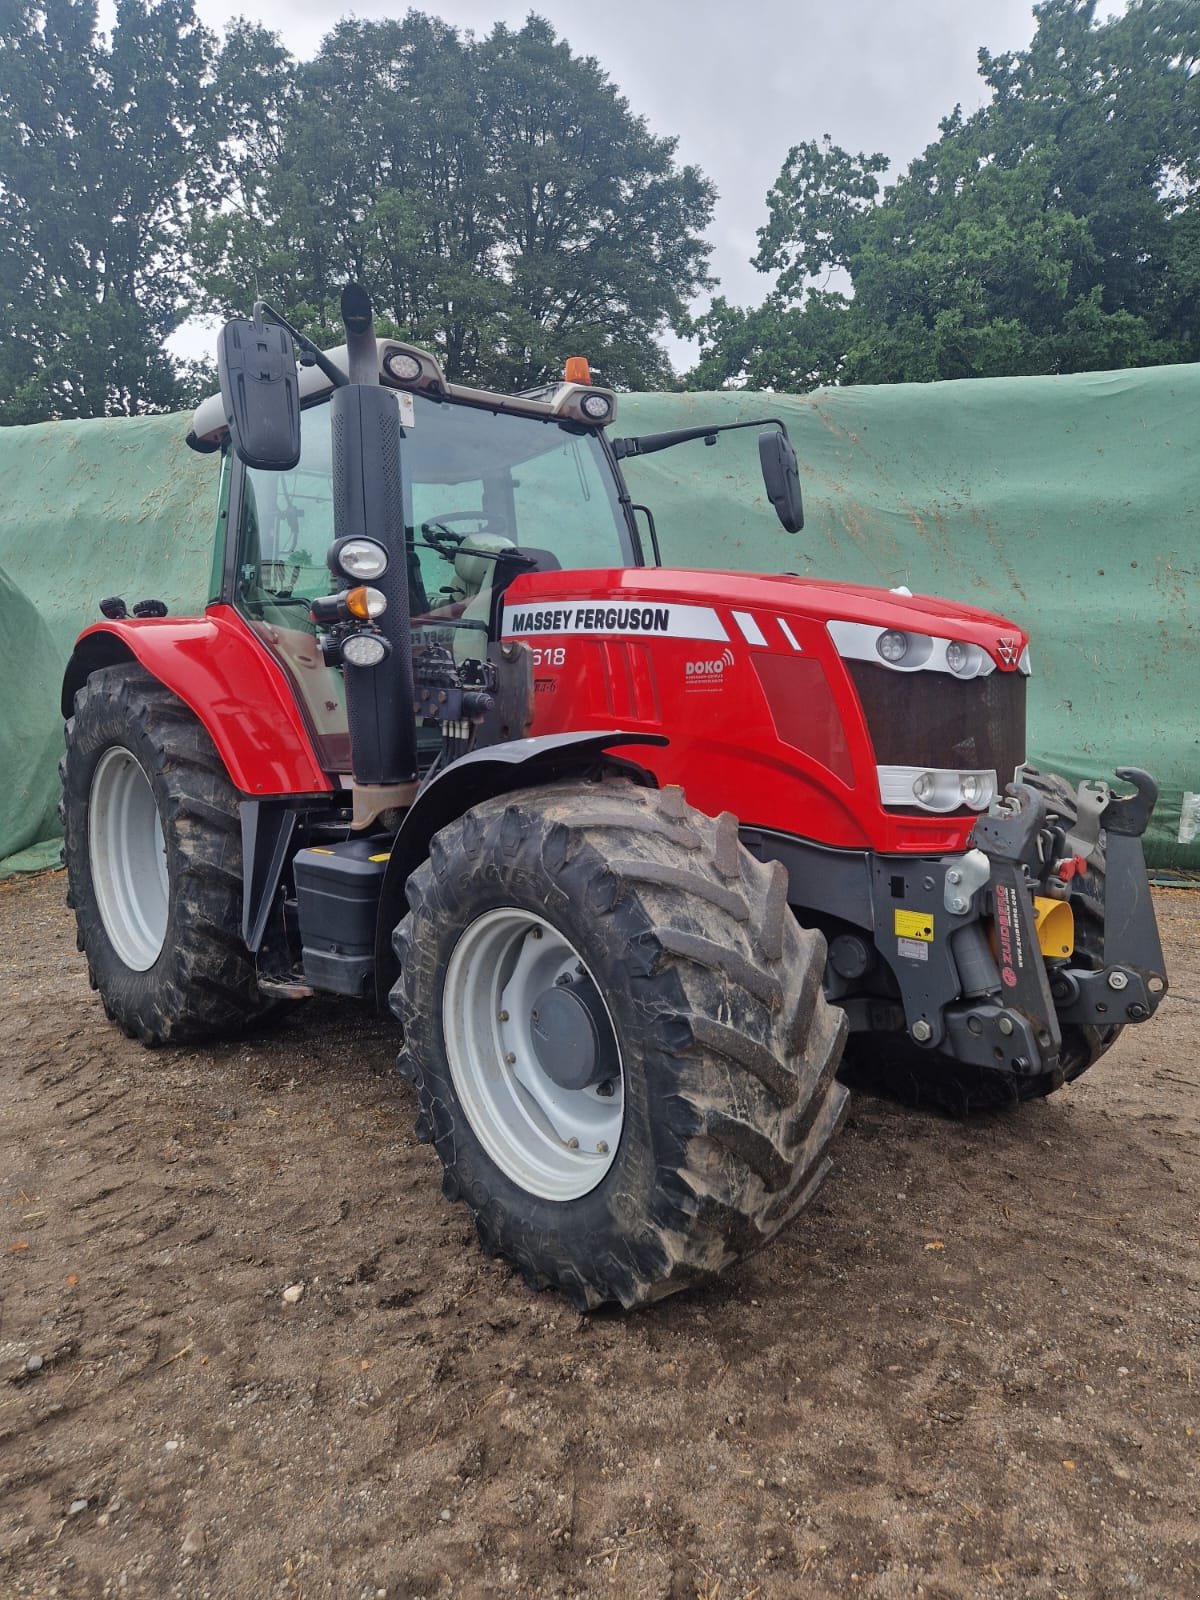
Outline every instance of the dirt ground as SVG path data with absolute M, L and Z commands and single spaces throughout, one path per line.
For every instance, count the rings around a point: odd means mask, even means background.
M 392 1076 L 389 1025 L 332 1004 L 308 1003 L 271 1029 L 217 1048 L 144 1051 L 109 1026 L 87 984 L 57 875 L 0 886 L 0 1597 L 318 1597 L 633 1596 L 718 1600 L 805 1596 L 1184 1596 L 1200 1594 L 1200 1060 L 1200 894 L 1158 895 L 1174 989 L 1154 1024 L 1134 1030 L 1076 1087 L 1018 1112 L 961 1124 L 858 1099 L 817 1202 L 779 1241 L 717 1285 L 637 1315 L 583 1318 L 478 1253 L 464 1212 L 441 1200 L 435 1155 L 413 1139 L 410 1091 Z

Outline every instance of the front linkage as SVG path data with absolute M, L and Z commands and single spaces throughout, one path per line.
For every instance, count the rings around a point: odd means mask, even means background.
M 1166 993 L 1167 983 L 1141 842 L 1157 797 L 1155 780 L 1138 768 L 1120 768 L 1117 775 L 1135 789 L 1124 797 L 1081 784 L 1075 820 L 1056 812 L 1053 800 L 1024 782 L 1008 786 L 1006 797 L 976 823 L 965 854 L 914 863 L 876 856 L 872 863 L 875 936 L 896 977 L 910 1037 L 920 1048 L 1012 1078 L 1015 1087 L 1046 1075 L 1061 1082 L 1086 1067 L 1120 1025 L 1149 1019 Z M 1102 939 L 1077 942 L 1071 917 L 1054 926 L 1054 913 L 1066 905 L 1103 928 Z M 1071 1049 L 1064 1051 L 1064 1028 L 1070 1031 Z M 1088 1058 L 1077 1060 L 1082 1039 Z

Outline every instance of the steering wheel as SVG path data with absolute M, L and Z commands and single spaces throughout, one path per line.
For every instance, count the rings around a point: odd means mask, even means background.
M 480 511 L 452 511 L 429 519 L 421 523 L 420 530 L 426 541 L 446 559 L 452 562 L 459 547 L 472 533 L 492 533 L 504 536 L 506 531 L 503 521 Z M 452 525 L 469 521 L 480 525 L 466 533 L 455 533 Z

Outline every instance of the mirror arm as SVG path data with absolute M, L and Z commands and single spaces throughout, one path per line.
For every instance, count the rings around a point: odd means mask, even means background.
M 350 381 L 348 375 L 335 365 L 311 340 L 292 325 L 268 303 L 262 300 L 256 300 L 253 309 L 254 321 L 268 320 L 286 330 L 293 340 L 335 387 L 347 386 Z
M 765 417 L 735 423 L 704 426 L 636 437 L 617 438 L 611 441 L 614 454 L 618 460 L 657 452 L 699 438 L 715 441 L 716 434 L 742 429 L 775 426 L 787 439 L 789 431 L 781 418 Z

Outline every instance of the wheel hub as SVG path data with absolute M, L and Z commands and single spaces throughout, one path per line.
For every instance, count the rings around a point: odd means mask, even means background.
M 89 857 L 93 885 L 101 920 L 117 957 L 133 971 L 147 971 L 156 963 L 165 942 L 169 911 L 169 882 L 164 835 L 151 782 L 132 752 L 116 744 L 102 754 L 92 778 L 88 807 Z
M 562 1089 L 581 1090 L 613 1080 L 620 1071 L 615 1038 L 598 990 L 589 978 L 567 976 L 538 996 L 530 1015 L 530 1039 L 535 1058 L 542 1071 Z
M 614 1161 L 624 1122 L 624 1080 L 619 1048 L 607 1006 L 578 951 L 556 928 L 534 913 L 503 906 L 482 914 L 461 933 L 447 964 L 442 1010 L 443 1032 L 450 1075 L 467 1120 L 483 1148 L 505 1175 L 530 1193 L 554 1201 L 570 1201 L 586 1195 L 604 1179 Z

